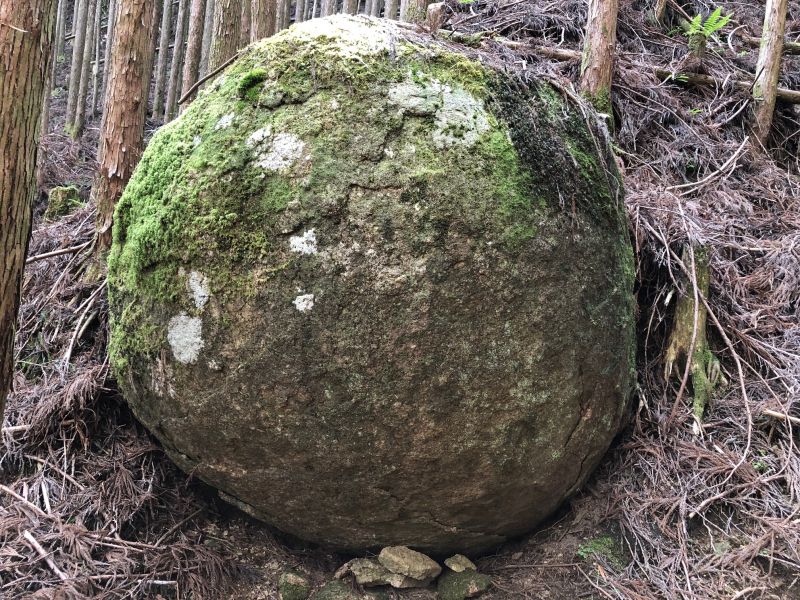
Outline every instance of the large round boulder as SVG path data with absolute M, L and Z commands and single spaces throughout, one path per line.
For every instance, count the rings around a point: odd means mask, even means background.
M 131 407 L 180 467 L 203 479 L 253 515 L 302 538 L 352 550 L 402 544 L 433 552 L 486 549 L 535 526 L 585 481 L 617 433 L 632 382 L 633 346 L 632 260 L 618 175 L 603 129 L 581 100 L 543 80 L 525 81 L 478 51 L 458 49 L 387 21 L 342 16 L 304 23 L 251 46 L 175 121 L 157 131 L 119 204 L 108 274 L 112 317 L 111 354 L 116 377 Z

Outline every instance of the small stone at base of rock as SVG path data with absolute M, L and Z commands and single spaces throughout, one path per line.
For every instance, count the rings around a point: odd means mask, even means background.
M 488 589 L 491 583 L 491 578 L 487 576 L 471 570 L 466 570 L 462 572 L 447 571 L 439 578 L 437 588 L 440 600 L 463 600 L 476 597 Z
M 309 580 L 304 576 L 296 572 L 287 572 L 282 574 L 279 579 L 278 588 L 279 596 L 280 600 L 306 600 L 309 596 L 311 588 Z
M 361 600 L 360 596 L 354 592 L 350 586 L 340 581 L 333 581 L 326 584 L 314 593 L 311 600 Z
M 358 584 L 367 587 L 386 585 L 399 589 L 426 587 L 432 579 L 418 580 L 398 573 L 394 573 L 374 559 L 358 558 L 350 561 L 337 571 L 335 577 L 339 579 L 348 573 L 352 574 Z
M 403 546 L 385 547 L 380 553 L 378 557 L 378 562 L 392 572 L 403 575 L 419 581 L 430 581 L 436 578 L 440 574 L 442 569 L 435 561 L 424 554 L 415 551 Z
M 477 567 L 470 559 L 465 556 L 460 554 L 457 554 L 444 561 L 446 566 L 455 572 L 462 572 L 468 570 L 477 571 Z

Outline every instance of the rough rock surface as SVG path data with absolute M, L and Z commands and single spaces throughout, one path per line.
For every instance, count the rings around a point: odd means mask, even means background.
M 477 569 L 476 565 L 467 557 L 461 554 L 457 554 L 444 561 L 446 566 L 454 572 L 461 572 L 468 570 L 476 571 Z
M 432 580 L 438 576 L 442 570 L 439 564 L 426 555 L 403 546 L 384 547 L 379 554 L 378 559 L 379 563 L 392 572 L 423 581 L 426 580 Z
M 618 430 L 631 382 L 633 344 L 632 257 L 616 170 L 606 139 L 590 112 L 545 81 L 518 83 L 475 56 L 468 58 L 444 44 L 385 21 L 339 16 L 306 22 L 250 47 L 176 120 L 156 133 L 120 202 L 109 266 L 112 365 L 129 405 L 180 466 L 223 491 L 256 516 L 300 537 L 352 550 L 406 544 L 427 552 L 482 551 L 534 527 L 585 481 Z

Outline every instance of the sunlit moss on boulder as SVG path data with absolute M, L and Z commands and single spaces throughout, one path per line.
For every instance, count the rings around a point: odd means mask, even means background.
M 616 434 L 632 379 L 632 261 L 617 174 L 606 140 L 591 111 L 543 80 L 523 84 L 479 58 L 386 21 L 339 16 L 307 22 L 251 46 L 175 121 L 156 133 L 120 202 L 109 264 L 112 364 L 128 403 L 180 466 L 212 484 L 250 513 L 300 537 L 351 549 L 403 544 L 437 552 L 484 549 L 535 526 L 581 485 Z

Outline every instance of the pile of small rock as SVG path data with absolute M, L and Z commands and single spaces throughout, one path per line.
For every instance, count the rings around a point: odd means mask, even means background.
M 313 600 L 382 600 L 389 595 L 383 590 L 372 590 L 361 593 L 355 591 L 354 587 L 345 583 L 344 578 L 351 577 L 359 589 L 389 586 L 396 589 L 427 588 L 435 581 L 439 600 L 463 600 L 476 597 L 489 588 L 492 580 L 488 576 L 478 573 L 475 564 L 465 556 L 457 554 L 444 561 L 445 567 L 444 571 L 438 563 L 426 555 L 403 546 L 385 547 L 376 558 L 356 558 L 343 565 L 336 573 L 333 581 L 326 584 L 311 595 L 311 584 L 308 578 L 296 572 L 283 573 L 279 582 L 280 600 L 306 600 L 309 596 Z

